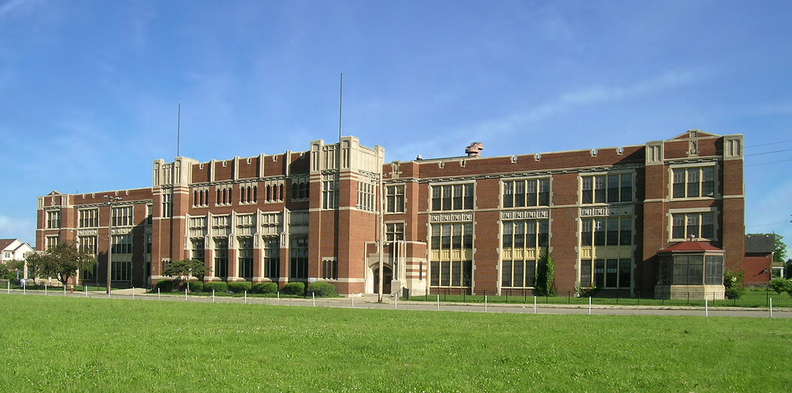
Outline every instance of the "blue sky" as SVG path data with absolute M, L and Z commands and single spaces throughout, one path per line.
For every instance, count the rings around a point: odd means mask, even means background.
M 493 156 L 633 145 L 673 137 L 691 128 L 718 134 L 745 134 L 746 231 L 779 233 L 792 245 L 792 3 L 785 1 L 334 1 L 98 1 L 0 0 L 0 171 L 0 237 L 34 242 L 36 198 L 53 190 L 70 193 L 150 187 L 152 160 L 176 156 L 177 105 L 181 101 L 181 155 L 204 161 L 308 149 L 310 139 L 336 140 L 338 131 L 339 73 L 344 74 L 343 135 L 356 135 L 365 146 L 383 145 L 387 161 L 459 155 L 470 141 L 484 142 L 484 156 Z

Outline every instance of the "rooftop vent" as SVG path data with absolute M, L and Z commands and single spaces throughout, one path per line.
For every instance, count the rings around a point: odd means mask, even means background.
M 483 144 L 479 142 L 474 142 L 469 145 L 469 146 L 465 148 L 465 153 L 466 153 L 468 157 L 480 157 L 480 154 L 483 149 Z

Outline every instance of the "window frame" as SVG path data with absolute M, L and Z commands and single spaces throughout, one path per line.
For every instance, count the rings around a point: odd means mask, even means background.
M 669 167 L 669 189 L 668 191 L 669 199 L 675 200 L 696 199 L 713 199 L 719 197 L 718 190 L 718 167 L 717 163 L 704 163 L 706 164 L 684 165 L 673 165 Z M 705 172 L 706 169 L 711 170 L 709 174 Z M 712 180 L 704 180 L 709 176 Z M 691 181 L 691 175 L 696 179 Z M 693 193 L 693 185 L 695 185 L 695 189 Z M 705 195 L 708 188 L 710 190 Z

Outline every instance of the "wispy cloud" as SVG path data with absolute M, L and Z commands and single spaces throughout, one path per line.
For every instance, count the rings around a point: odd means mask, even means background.
M 40 0 L 12 0 L 0 6 L 0 18 L 11 17 L 16 11 L 43 2 Z

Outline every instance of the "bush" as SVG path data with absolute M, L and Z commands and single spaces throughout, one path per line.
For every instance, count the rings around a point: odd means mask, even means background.
M 249 292 L 251 291 L 251 282 L 243 281 L 239 281 L 241 282 L 229 282 L 227 286 L 229 291 L 236 293 L 242 293 L 246 291 Z
M 308 292 L 313 292 L 316 296 L 323 297 L 337 297 L 337 292 L 336 288 L 332 284 L 325 282 L 315 282 L 308 285 Z
M 229 289 L 228 288 L 227 284 L 224 282 L 209 282 L 204 284 L 203 289 L 204 292 L 212 292 L 213 290 L 216 292 L 225 292 Z
M 299 295 L 303 295 L 305 292 L 305 284 L 301 282 L 290 282 L 285 285 L 282 290 L 282 293 L 286 294 Z
M 273 282 L 269 282 L 267 283 L 258 283 L 252 286 L 253 293 L 266 294 L 276 293 L 278 290 L 278 284 Z
M 744 271 L 736 272 L 731 271 L 727 271 L 724 275 L 724 279 L 725 295 L 728 299 L 738 299 L 744 294 L 745 290 L 742 286 L 745 272 Z
M 155 289 L 159 289 L 161 293 L 162 292 L 172 292 L 174 288 L 174 282 L 171 280 L 158 280 L 155 286 Z
M 777 293 L 780 294 L 783 292 L 786 292 L 792 295 L 792 281 L 778 277 L 780 278 L 775 278 L 769 282 L 769 287 Z
M 192 292 L 199 292 L 203 291 L 204 283 L 201 281 L 190 281 L 189 284 L 189 291 Z M 183 290 L 188 287 L 187 286 L 187 282 L 185 281 L 182 285 L 182 290 Z

